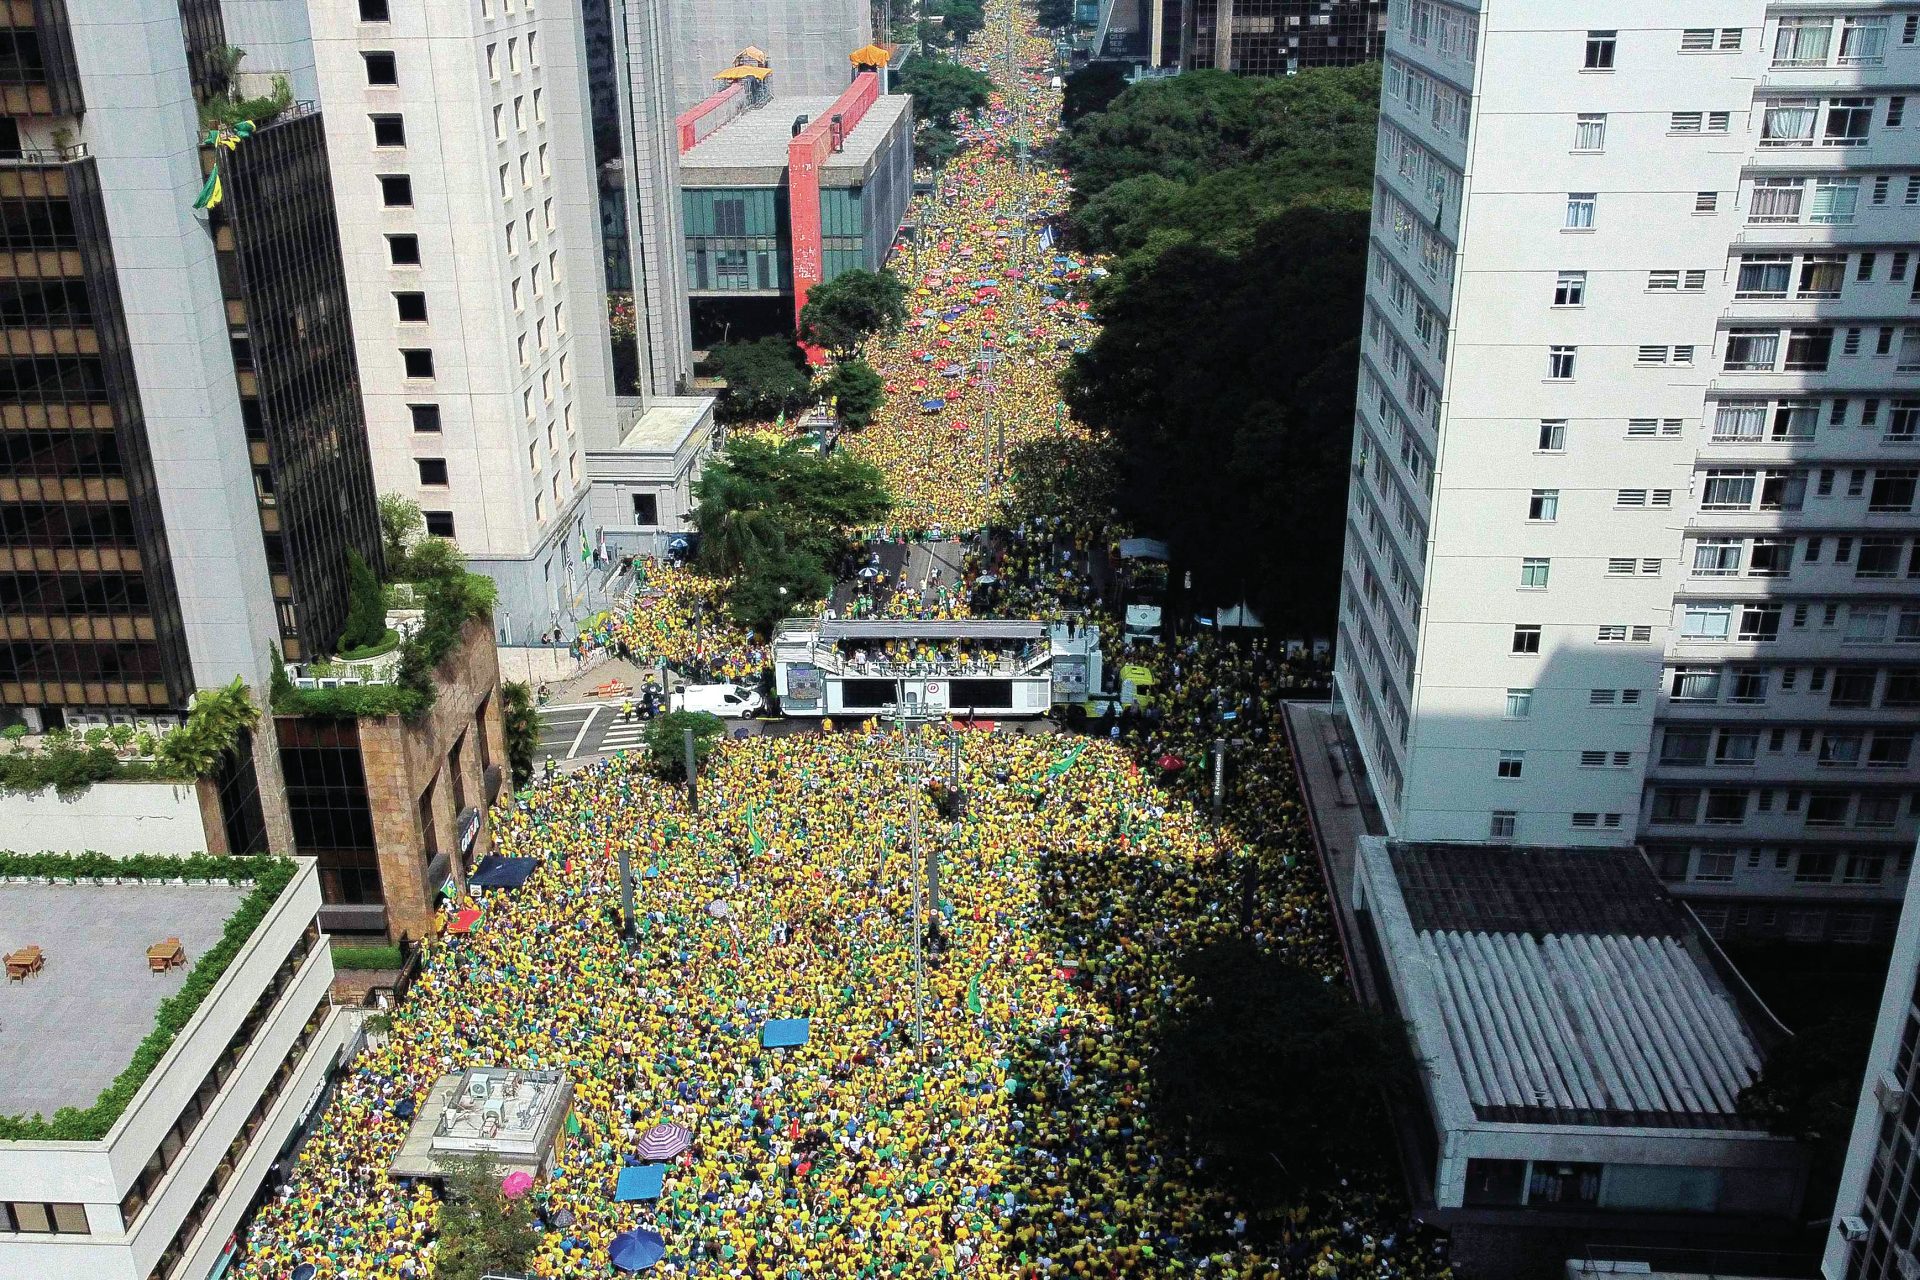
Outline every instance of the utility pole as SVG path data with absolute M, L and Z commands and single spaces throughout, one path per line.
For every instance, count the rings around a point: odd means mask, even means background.
M 912 949 L 914 973 L 914 1036 L 917 1056 L 925 1062 L 925 1002 L 926 996 L 924 942 L 926 910 L 921 866 L 920 779 L 932 757 L 916 739 L 908 736 L 910 726 L 917 733 L 921 717 L 907 715 L 904 678 L 896 678 L 896 728 L 900 743 L 893 760 L 903 765 L 909 811 L 910 866 L 909 875 L 913 920 Z M 930 869 L 930 876 L 937 876 L 937 870 Z
M 634 904 L 629 849 L 623 840 L 618 851 L 619 872 L 621 879 L 622 917 L 622 935 L 625 940 L 631 941 L 635 932 Z

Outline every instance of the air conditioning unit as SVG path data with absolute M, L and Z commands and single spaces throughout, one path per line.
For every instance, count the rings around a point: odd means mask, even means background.
M 1867 1238 L 1869 1230 L 1865 1221 L 1857 1215 L 1848 1215 L 1836 1219 L 1836 1225 L 1844 1239 L 1851 1243 L 1859 1243 Z
M 1916 1259 L 1912 1253 L 1905 1249 L 1895 1249 L 1896 1257 L 1899 1271 L 1904 1280 L 1920 1280 L 1920 1259 Z
M 1882 1071 L 1875 1080 L 1874 1090 L 1877 1101 L 1883 1113 L 1890 1115 L 1898 1113 L 1907 1101 L 1907 1092 L 1898 1078 L 1890 1071 Z

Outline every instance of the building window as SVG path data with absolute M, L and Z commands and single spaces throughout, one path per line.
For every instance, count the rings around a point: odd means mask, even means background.
M 1509 688 L 1506 692 L 1506 717 L 1510 719 L 1529 719 L 1533 692 L 1532 688 Z
M 1785 17 L 1779 21 L 1772 58 L 1773 67 L 1825 66 L 1827 62 L 1832 32 L 1832 19 L 1828 17 Z
M 1567 198 L 1564 226 L 1566 229 L 1589 230 L 1594 228 L 1596 221 L 1597 194 L 1590 192 L 1583 193 L 1570 193 Z
M 359 21 L 370 23 L 390 21 L 389 0 L 358 0 Z
M 366 76 L 366 82 L 369 86 L 384 87 L 397 86 L 397 67 L 395 55 L 389 51 L 370 51 L 362 53 Z
M 425 487 L 447 487 L 449 483 L 448 471 L 446 460 L 439 458 L 416 458 L 419 484 Z
M 1550 560 L 1546 558 L 1525 558 L 1522 564 L 1521 584 L 1522 589 L 1543 589 L 1547 587 L 1550 567 Z
M 417 433 L 438 433 L 442 431 L 440 407 L 438 404 L 413 404 L 409 406 L 413 431 Z
M 422 512 L 426 533 L 431 536 L 453 539 L 456 535 L 453 513 L 449 511 L 440 511 L 428 510 Z
M 1583 271 L 1563 271 L 1558 274 L 1554 295 L 1553 305 L 1557 307 L 1577 307 L 1583 305 L 1587 273 Z
M 1566 420 L 1540 420 L 1537 449 L 1544 452 L 1564 452 L 1567 425 Z
M 1577 352 L 1577 348 L 1573 346 L 1549 346 L 1549 369 L 1547 377 L 1551 380 L 1571 380 L 1574 376 Z
M 1724 369 L 1728 371 L 1772 371 L 1777 359 L 1779 347 L 1779 331 L 1772 329 L 1732 329 L 1728 332 Z
M 1601 112 L 1593 114 L 1581 114 L 1577 116 L 1574 151 L 1597 152 L 1604 150 L 1605 131 L 1607 116 Z
M 1524 764 L 1524 751 L 1501 750 L 1497 766 L 1497 777 L 1504 779 L 1518 779 L 1522 777 Z
M 1511 652 L 1515 654 L 1538 654 L 1540 650 L 1541 634 L 1541 626 L 1536 624 L 1521 624 L 1514 627 L 1511 644 Z
M 386 236 L 389 247 L 390 264 L 396 266 L 418 266 L 421 261 L 418 237 L 411 234 L 391 235 Z
M 1514 839 L 1517 822 L 1517 811 L 1491 811 L 1489 828 L 1489 839 L 1495 841 L 1510 841 Z
M 1533 521 L 1550 522 L 1557 520 L 1558 489 L 1535 489 L 1530 492 L 1528 519 Z
M 400 175 L 380 175 L 379 180 L 383 206 L 388 207 L 411 207 L 413 200 L 410 175 Z
M 1588 30 L 1585 46 L 1584 69 L 1593 70 L 1610 70 L 1614 68 L 1617 30 Z
M 434 369 L 433 353 L 431 349 L 404 349 L 400 352 L 403 358 L 404 374 L 408 379 L 431 379 L 435 376 Z
M 633 493 L 632 497 L 633 519 L 636 525 L 646 527 L 655 526 L 659 523 L 657 497 L 654 493 Z
M 1791 224 L 1799 221 L 1806 180 L 1799 178 L 1763 178 L 1755 180 L 1751 192 L 1748 222 L 1755 224 Z
M 1832 98 L 1828 103 L 1827 117 L 1822 139 L 1822 146 L 1863 146 L 1867 144 L 1874 99 L 1863 97 Z
M 1883 63 L 1889 19 L 1885 16 L 1849 16 L 1841 19 L 1841 36 L 1838 64 L 1853 66 L 1877 66 Z
M 1718 193 L 1716 190 L 1696 191 L 1694 213 L 1712 213 L 1717 212 Z
M 90 1234 L 84 1203 L 0 1201 L 0 1231 L 27 1234 Z
M 395 114 L 370 115 L 374 139 L 374 146 L 382 148 L 391 148 L 404 147 L 406 143 L 405 127 L 402 116 Z
M 405 323 L 425 323 L 428 318 L 426 296 L 424 292 L 408 291 L 394 293 L 398 321 Z M 427 366 L 431 367 L 430 353 Z

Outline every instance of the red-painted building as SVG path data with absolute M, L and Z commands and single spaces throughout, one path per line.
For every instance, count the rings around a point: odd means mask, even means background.
M 909 96 L 880 94 L 877 75 L 864 71 L 838 97 L 776 97 L 756 104 L 745 83 L 735 83 L 678 118 L 688 292 L 693 299 L 790 298 L 795 319 L 811 288 L 852 268 L 879 269 L 886 261 L 903 220 L 912 191 L 912 114 Z

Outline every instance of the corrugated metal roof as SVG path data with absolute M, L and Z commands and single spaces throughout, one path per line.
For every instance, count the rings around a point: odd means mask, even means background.
M 1634 848 L 1549 848 L 1396 842 L 1388 846 L 1395 878 L 1400 886 L 1414 929 L 1528 933 L 1537 936 L 1551 933 L 1625 934 L 1631 936 L 1684 937 L 1690 929 L 1643 856 Z
M 1534 935 L 1427 929 L 1418 934 L 1469 1099 L 1482 1118 L 1587 1123 L 1690 1124 L 1712 1119 L 1713 1127 L 1746 1127 L 1735 1119 L 1737 1095 L 1758 1074 L 1761 1059 L 1728 995 L 1705 974 L 1676 938 L 1591 933 Z

